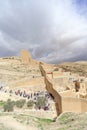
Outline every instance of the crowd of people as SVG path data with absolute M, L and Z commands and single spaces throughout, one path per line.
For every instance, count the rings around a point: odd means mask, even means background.
M 49 101 L 54 99 L 52 95 L 53 94 L 50 94 L 46 91 L 40 91 L 34 92 L 21 89 L 11 90 L 13 89 L 7 90 L 5 87 L 4 89 L 1 85 L 0 90 L 0 91 L 4 91 L 2 92 L 9 94 L 9 96 L 15 95 L 16 96 L 24 98 L 28 100 L 32 100 L 33 102 L 37 102 L 37 98 L 40 97 L 46 97 L 48 101 L 47 107 L 46 105 L 44 109 L 45 110 L 49 110 L 50 109 L 50 105 Z

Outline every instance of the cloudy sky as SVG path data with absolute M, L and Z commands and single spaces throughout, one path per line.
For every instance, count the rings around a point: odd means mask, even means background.
M 9 56 L 13 56 L 15 55 L 20 56 L 20 53 L 22 49 L 26 49 L 30 51 L 32 55 L 33 58 L 39 60 L 44 61 L 50 63 L 57 63 L 66 61 L 70 61 L 87 60 L 87 0 L 0 0 L 0 57 Z

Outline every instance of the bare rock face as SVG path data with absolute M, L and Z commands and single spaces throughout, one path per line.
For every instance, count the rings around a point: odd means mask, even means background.
M 31 63 L 32 61 L 31 55 L 30 55 L 29 51 L 24 50 L 23 49 L 21 53 L 22 55 L 22 63 L 27 64 Z

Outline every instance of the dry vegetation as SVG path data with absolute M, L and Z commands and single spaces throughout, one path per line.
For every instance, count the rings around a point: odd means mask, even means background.
M 1 114 L 0 115 L 0 130 L 29 130 L 27 129 L 36 130 L 49 130 L 47 129 L 52 130 L 87 130 L 87 113 L 82 114 L 68 113 L 64 113 L 59 116 L 56 121 L 57 122 L 54 122 L 50 119 L 38 118 L 38 117 L 22 114 L 15 114 L 14 116 L 14 113 L 3 113 Z
M 54 66 L 61 67 L 66 71 L 69 71 L 75 73 L 76 73 L 82 76 L 87 76 L 87 62 L 85 61 L 86 62 L 80 61 L 82 62 L 70 62 L 62 63 L 58 65 L 56 65 Z

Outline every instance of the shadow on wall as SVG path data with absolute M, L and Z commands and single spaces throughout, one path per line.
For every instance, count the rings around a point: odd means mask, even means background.
M 57 91 L 53 88 L 53 85 L 51 81 L 46 75 L 46 73 L 41 63 L 40 62 L 39 66 L 42 76 L 44 76 L 44 80 L 46 85 L 46 90 L 50 93 L 51 93 L 54 98 L 55 105 L 57 114 L 57 116 L 61 114 L 62 112 L 62 102 L 61 97 Z
M 56 108 L 57 116 L 63 112 L 78 112 L 76 113 L 80 112 L 78 113 L 82 112 L 80 113 L 84 112 L 87 112 L 87 99 L 85 99 L 74 97 L 75 98 L 68 96 L 69 97 L 65 96 L 62 95 L 62 97 L 54 88 L 53 83 L 52 85 L 52 80 L 48 77 L 47 77 L 43 64 L 39 64 L 41 65 L 39 66 L 42 74 L 44 77 L 45 85 L 46 83 L 46 88 L 49 93 L 51 93 L 54 98 L 54 100 Z M 80 88 L 80 84 L 77 80 L 77 82 L 75 82 L 75 89 L 78 95 L 78 93 Z
M 53 84 L 49 81 L 48 77 L 45 77 L 46 90 L 50 93 L 51 93 L 54 98 L 55 105 L 57 114 L 57 116 L 61 114 L 62 112 L 62 102 L 61 97 L 56 90 L 53 89 Z

